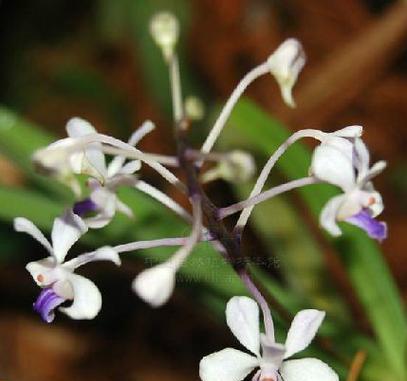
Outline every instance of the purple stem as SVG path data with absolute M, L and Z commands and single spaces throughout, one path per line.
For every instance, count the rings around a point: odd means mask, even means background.
M 239 271 L 239 275 L 242 280 L 248 289 L 262 309 L 266 336 L 273 342 L 275 341 L 274 332 L 274 325 L 269 307 L 267 302 L 257 287 L 254 283 L 247 271 L 243 269 Z

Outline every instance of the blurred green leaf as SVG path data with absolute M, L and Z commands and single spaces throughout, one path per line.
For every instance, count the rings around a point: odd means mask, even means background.
M 0 204 L 2 205 L 0 209 L 0 218 L 5 221 L 12 222 L 15 217 L 25 217 L 34 221 L 42 229 L 49 230 L 54 218 L 61 214 L 61 210 L 63 210 L 63 204 L 58 203 L 41 194 L 35 192 L 22 189 L 0 187 Z
M 59 94 L 60 91 L 66 97 L 70 97 L 74 100 L 83 99 L 87 101 L 93 101 L 97 106 L 101 113 L 103 113 L 117 132 L 123 137 L 132 130 L 130 119 L 130 113 L 126 101 L 113 87 L 109 85 L 104 77 L 96 71 L 81 67 L 74 64 L 66 64 L 57 68 L 53 74 L 53 84 Z
M 35 173 L 34 169 L 31 162 L 31 156 L 36 149 L 43 147 L 52 142 L 52 137 L 39 129 L 33 124 L 25 120 L 6 108 L 0 106 L 0 152 L 10 159 L 22 169 L 29 179 L 33 181 L 36 185 L 58 197 L 67 200 L 72 199 L 72 194 L 68 189 L 57 182 L 48 179 Z

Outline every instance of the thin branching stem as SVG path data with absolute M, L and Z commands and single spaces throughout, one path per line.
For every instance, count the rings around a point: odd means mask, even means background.
M 320 139 L 325 134 L 320 131 L 312 129 L 306 129 L 298 131 L 289 137 L 273 154 L 269 159 L 263 168 L 250 195 L 250 198 L 257 196 L 262 190 L 268 178 L 271 171 L 276 163 L 279 159 L 291 145 L 297 141 L 302 138 L 309 137 Z M 235 231 L 242 232 L 244 228 L 247 223 L 252 211 L 254 206 L 249 206 L 243 210 L 236 224 Z
M 220 208 L 218 211 L 218 218 L 221 219 L 225 218 L 242 210 L 246 208 L 252 208 L 260 203 L 270 199 L 276 196 L 297 188 L 318 183 L 320 181 L 312 176 L 294 180 L 274 187 L 255 196 L 242 201 L 231 205 L 227 207 Z
M 246 74 L 232 93 L 230 97 L 226 103 L 214 125 L 211 130 L 202 146 L 201 151 L 205 154 L 209 153 L 212 149 L 223 129 L 234 107 L 241 96 L 250 84 L 258 78 L 263 75 L 269 73 L 269 66 L 267 62 L 264 63 L 256 67 Z

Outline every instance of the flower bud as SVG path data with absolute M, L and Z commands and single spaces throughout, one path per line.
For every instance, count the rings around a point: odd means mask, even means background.
M 164 57 L 168 61 L 170 61 L 173 55 L 175 46 L 177 42 L 179 35 L 179 24 L 178 20 L 172 13 L 168 12 L 161 12 L 154 15 L 150 23 L 150 31 L 151 35 L 155 42 L 162 50 Z
M 135 293 L 142 299 L 153 307 L 157 308 L 166 303 L 172 294 L 175 286 L 175 276 L 176 268 L 170 263 L 163 263 L 142 272 L 134 279 L 132 286 Z
M 220 178 L 224 179 L 224 180 L 236 183 L 242 183 L 248 181 L 254 175 L 256 168 L 255 163 L 253 157 L 249 154 L 243 151 L 236 150 L 229 153 L 224 159 L 219 162 L 217 166 L 207 171 L 202 177 L 202 182 L 208 182 Z
M 205 111 L 203 102 L 198 98 L 194 96 L 190 96 L 186 98 L 185 103 L 185 112 L 188 118 L 192 120 L 201 120 L 204 116 Z
M 305 53 L 301 44 L 298 40 L 290 38 L 283 42 L 270 56 L 267 61 L 271 73 L 275 78 L 279 85 L 284 102 L 291 107 L 295 107 L 295 103 L 292 94 L 292 89 L 295 84 L 299 74 L 305 64 L 306 58 Z

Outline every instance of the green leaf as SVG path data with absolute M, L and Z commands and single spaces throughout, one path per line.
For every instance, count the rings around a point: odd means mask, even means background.
M 35 150 L 46 146 L 52 142 L 53 138 L 33 124 L 18 116 L 11 111 L 3 107 L 0 107 L 0 152 L 10 159 L 37 185 L 43 189 L 48 191 L 61 199 L 72 200 L 71 192 L 65 187 L 55 181 L 51 181 L 47 178 L 39 175 L 35 172 L 31 162 L 31 157 Z
M 54 218 L 61 214 L 63 208 L 63 204 L 51 200 L 43 195 L 35 192 L 22 189 L 0 187 L 0 219 L 11 223 L 15 217 L 25 217 L 35 222 L 39 228 L 46 230 L 50 230 Z

